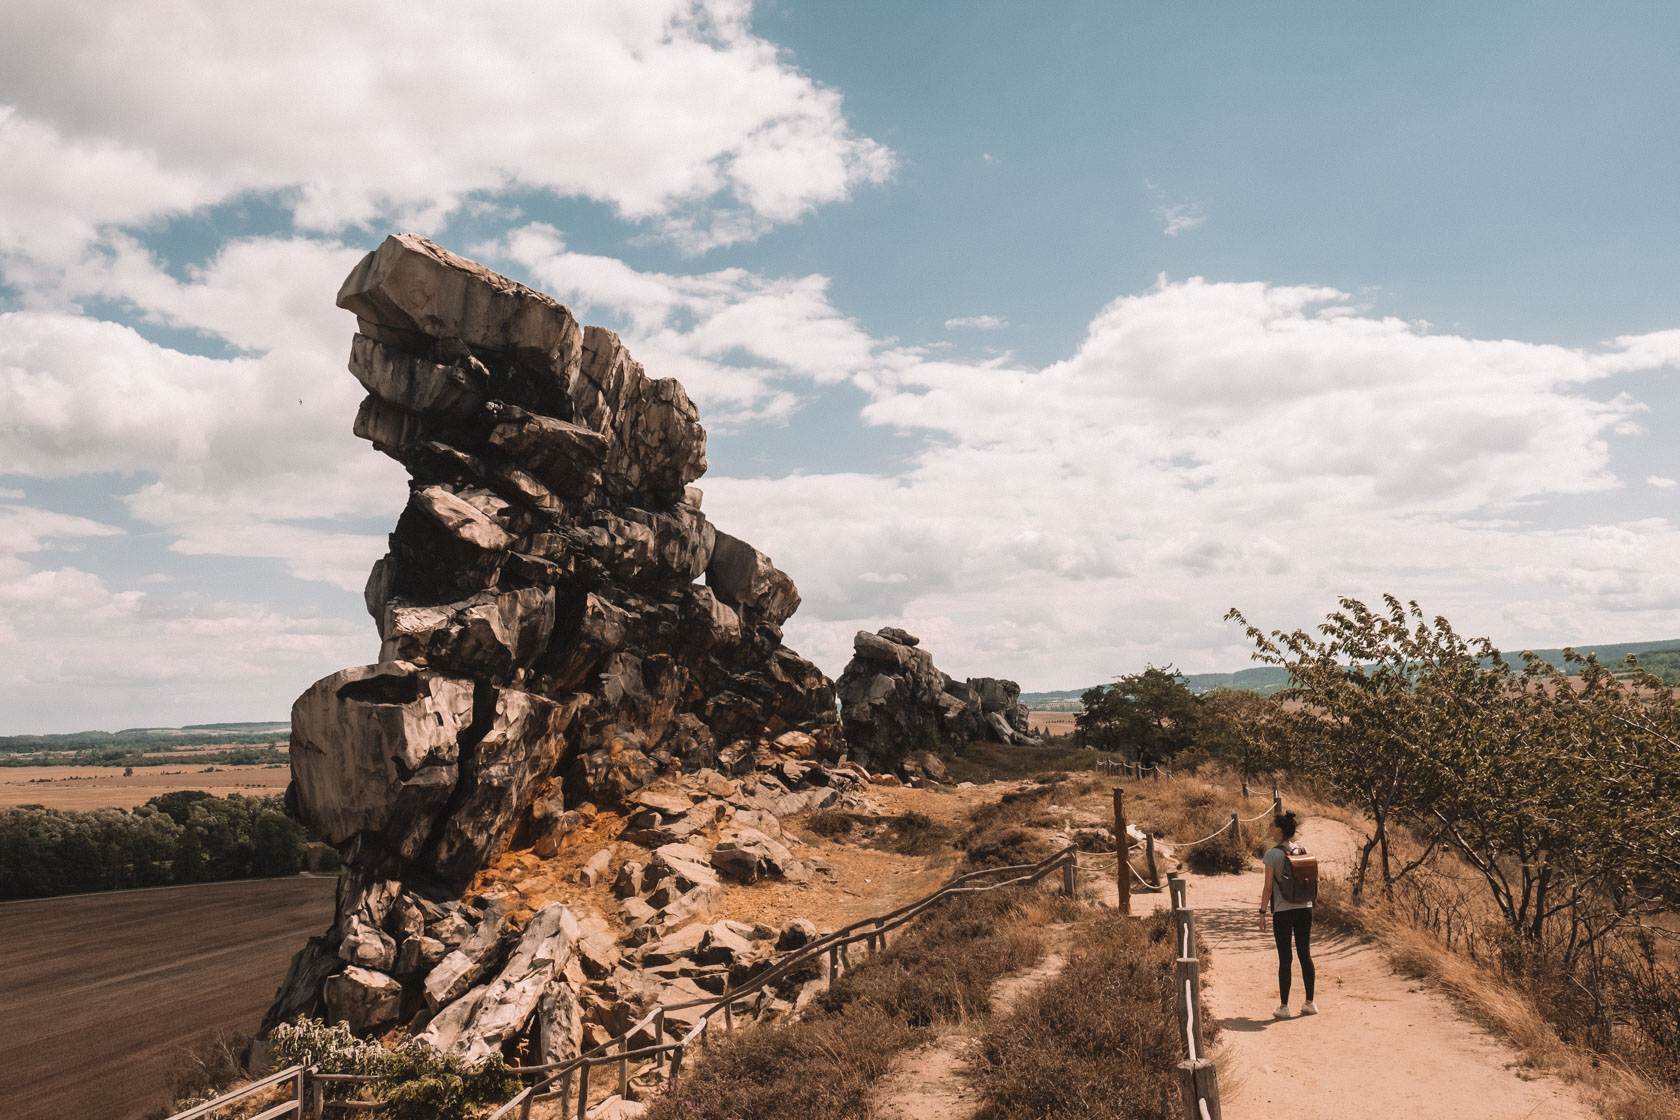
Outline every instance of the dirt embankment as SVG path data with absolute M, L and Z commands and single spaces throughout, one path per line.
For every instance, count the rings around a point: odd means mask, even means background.
M 332 923 L 334 879 L 328 877 L 302 877 L 159 888 L 0 903 L 4 950 L 0 960 L 0 1114 L 11 1120 L 132 1120 L 167 1102 L 165 1074 L 181 1049 L 224 1028 L 254 1031 L 297 947 Z

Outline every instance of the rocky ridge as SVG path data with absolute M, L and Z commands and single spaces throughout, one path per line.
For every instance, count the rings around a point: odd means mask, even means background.
M 524 1063 L 561 1060 L 625 1030 L 656 1002 L 671 1005 L 723 993 L 818 933 L 802 918 L 774 926 L 720 919 L 727 891 L 769 881 L 804 884 L 833 870 L 781 826 L 785 818 L 832 806 L 870 814 L 867 787 L 897 769 L 917 783 L 944 777 L 927 732 L 950 745 L 975 737 L 1030 743 L 1012 681 L 952 681 L 902 629 L 862 635 L 842 683 L 855 761 L 848 761 L 834 683 L 782 643 L 781 626 L 800 604 L 795 583 L 758 550 L 712 525 L 701 509 L 706 433 L 680 384 L 647 376 L 610 331 L 578 325 L 565 306 L 415 236 L 393 236 L 360 262 L 337 296 L 359 319 L 349 369 L 367 390 L 353 429 L 411 473 L 410 496 L 364 594 L 382 640 L 378 661 L 323 678 L 293 708 L 291 812 L 345 855 L 333 926 L 297 954 L 264 1026 L 307 1014 L 345 1021 L 362 1033 L 401 1027 L 467 1062 L 519 1055 Z M 739 1013 L 777 1014 L 809 999 L 814 976 L 795 976 Z M 566 890 L 536 888 L 565 867 Z M 687 1026 L 681 1010 L 666 1016 L 671 1031 Z
M 808 760 L 839 757 L 838 720 L 831 681 L 781 642 L 781 625 L 800 603 L 794 583 L 751 545 L 713 527 L 701 509 L 706 434 L 680 383 L 648 377 L 610 330 L 579 326 L 565 306 L 415 236 L 390 237 L 356 266 L 337 296 L 359 319 L 349 369 L 368 391 L 353 429 L 410 471 L 410 496 L 364 594 L 382 640 L 378 663 L 336 672 L 308 689 L 293 706 L 291 812 L 346 856 L 333 927 L 298 954 L 266 1022 L 321 1012 L 365 1030 L 405 1021 L 444 1047 L 475 1058 L 521 1038 L 560 1054 L 580 1032 L 591 928 L 563 906 L 541 909 L 518 930 L 495 900 L 464 902 L 459 896 L 496 853 L 516 844 L 552 852 L 595 805 L 626 804 L 662 775 L 688 769 L 739 784 L 750 805 L 691 806 L 673 819 L 644 804 L 640 831 L 667 829 L 674 839 L 655 848 L 641 929 L 669 927 L 674 903 L 700 912 L 692 870 L 712 862 L 669 849 L 697 812 L 732 826 L 721 866 L 796 873 L 797 864 L 764 830 L 737 823 L 736 812 L 770 814 L 837 794 L 853 778 Z
M 1028 710 L 1019 703 L 1020 687 L 1012 680 L 980 677 L 960 681 L 939 670 L 916 636 L 898 627 L 885 627 L 876 632 L 859 631 L 854 638 L 854 655 L 836 683 L 845 740 L 854 758 L 867 767 L 886 769 L 939 745 L 984 740 L 1026 746 L 1040 744 L 1029 732 Z

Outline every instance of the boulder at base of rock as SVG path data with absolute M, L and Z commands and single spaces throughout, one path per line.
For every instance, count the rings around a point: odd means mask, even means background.
M 394 1022 L 400 1014 L 403 988 L 399 981 L 384 973 L 350 965 L 327 979 L 323 986 L 323 996 L 330 1022 L 346 1022 L 353 1030 L 363 1031 Z

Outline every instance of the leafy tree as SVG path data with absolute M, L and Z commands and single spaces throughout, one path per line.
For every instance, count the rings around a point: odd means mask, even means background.
M 1442 617 L 1427 622 L 1418 606 L 1385 595 L 1386 612 L 1375 612 L 1360 601 L 1345 597 L 1314 634 L 1302 630 L 1261 632 L 1233 608 L 1226 617 L 1240 623 L 1256 646 L 1255 659 L 1287 668 L 1292 683 L 1278 698 L 1299 705 L 1287 720 L 1293 753 L 1372 821 L 1352 882 L 1354 898 L 1361 897 L 1375 855 L 1386 889 L 1417 865 L 1396 866 L 1391 844 L 1391 826 L 1398 820 L 1420 818 L 1447 772 L 1440 753 L 1474 733 L 1471 715 L 1495 681 L 1482 671 L 1482 659 L 1498 657 L 1484 638 L 1467 643 Z
M 1270 699 L 1252 691 L 1221 686 L 1200 696 L 1200 710 L 1197 728 L 1197 748 L 1208 757 L 1231 765 L 1246 778 L 1263 772 L 1288 767 L 1287 737 L 1281 724 L 1273 719 L 1278 707 Z
M 1170 666 L 1161 668 L 1150 665 L 1145 671 L 1117 678 L 1113 684 L 1087 690 L 1081 697 L 1083 709 L 1074 724 L 1083 743 L 1101 749 L 1126 752 L 1138 760 L 1156 760 L 1172 757 L 1194 741 L 1201 707 L 1197 697 L 1189 689 L 1185 678 Z
M 1372 823 L 1353 880 L 1357 898 L 1374 863 L 1387 890 L 1445 843 L 1481 875 L 1509 930 L 1535 951 L 1556 952 L 1569 965 L 1628 920 L 1673 907 L 1680 891 L 1680 704 L 1660 679 L 1641 672 L 1635 659 L 1625 680 L 1590 657 L 1565 651 L 1565 668 L 1579 668 L 1575 678 L 1530 653 L 1519 672 L 1485 639 L 1464 640 L 1443 617 L 1427 621 L 1418 606 L 1385 595 L 1382 613 L 1349 598 L 1311 634 L 1303 631 L 1262 633 L 1232 611 L 1257 646 L 1256 659 L 1286 666 L 1292 684 L 1280 697 L 1297 702 L 1279 724 L 1287 729 L 1293 761 L 1361 809 Z M 1424 841 L 1421 855 L 1404 866 L 1393 857 L 1392 827 L 1407 823 Z

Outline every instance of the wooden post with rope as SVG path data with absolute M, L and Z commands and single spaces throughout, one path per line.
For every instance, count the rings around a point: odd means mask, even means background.
M 1131 915 L 1129 848 L 1129 842 L 1123 798 L 1123 789 L 1117 785 L 1113 790 L 1113 799 L 1117 860 L 1118 911 L 1122 914 Z
M 1231 841 L 1234 848 L 1241 849 L 1241 832 L 1240 819 L 1238 814 L 1234 812 L 1231 814 L 1230 825 Z
M 1158 888 L 1160 884 L 1160 879 L 1158 873 L 1155 852 L 1155 842 L 1153 834 L 1146 833 L 1145 846 L 1146 862 L 1149 880 L 1151 885 Z
M 1283 808 L 1281 798 L 1274 787 L 1272 811 L 1274 816 L 1282 816 Z
M 1218 1092 L 1216 1071 L 1212 1061 L 1205 1058 L 1180 1061 L 1177 1065 L 1180 1082 L 1185 1120 L 1222 1120 Z
M 1177 909 L 1172 912 L 1175 922 L 1175 927 L 1178 946 L 1176 956 L 1182 958 L 1198 958 L 1196 952 L 1194 911 L 1187 909 Z
M 1199 982 L 1199 959 L 1193 956 L 1177 958 L 1175 971 L 1176 987 L 1176 1000 L 1181 1030 L 1187 1053 L 1194 1059 L 1204 1056 L 1203 1037 L 1201 1018 Z

